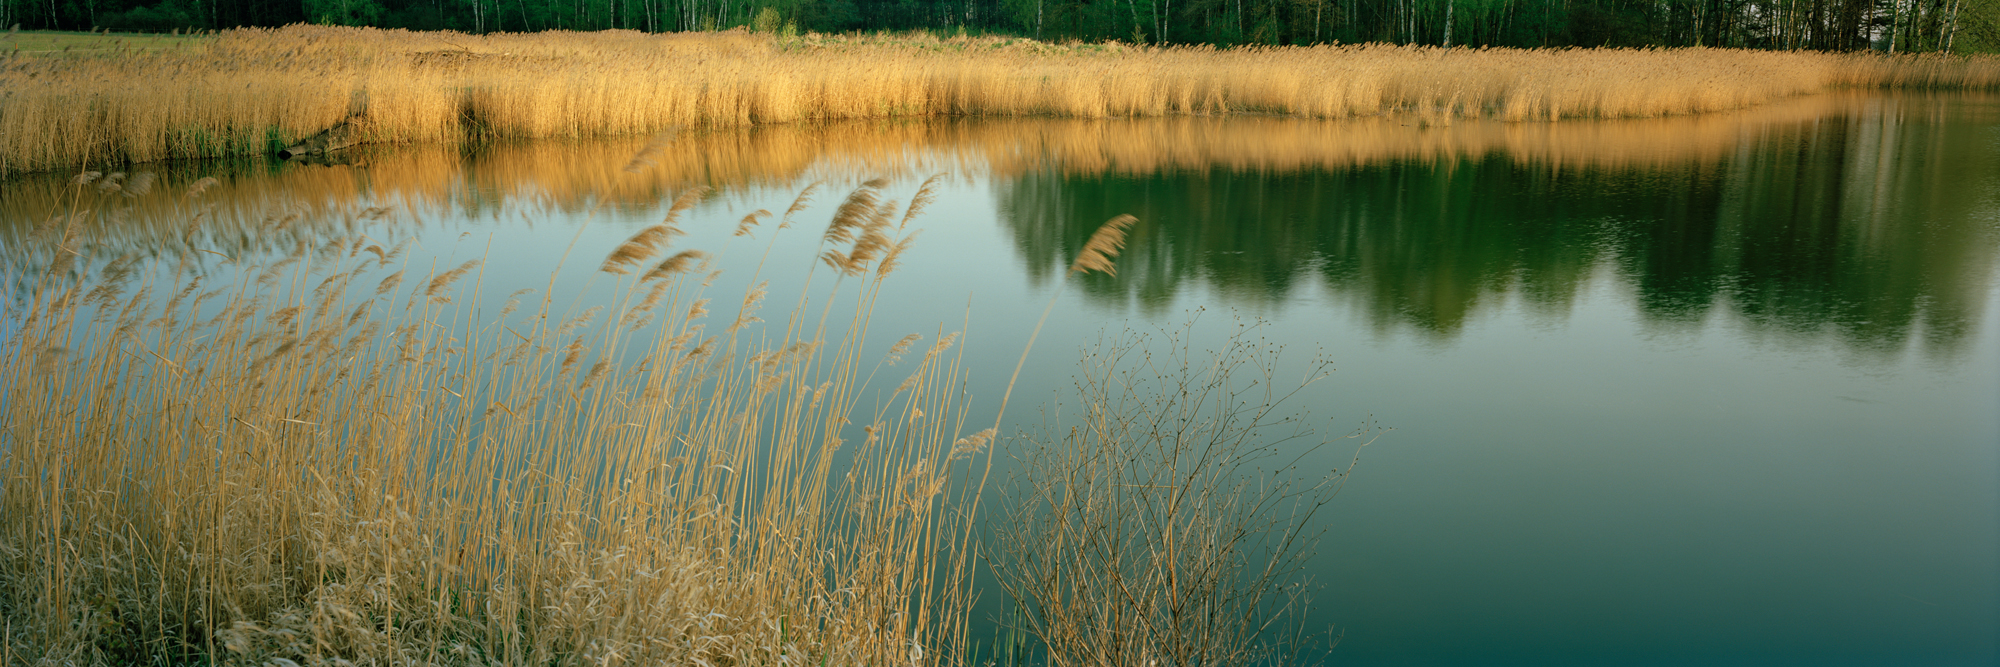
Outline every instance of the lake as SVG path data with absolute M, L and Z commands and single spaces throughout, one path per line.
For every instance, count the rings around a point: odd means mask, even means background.
M 1318 352 L 1338 369 L 1294 400 L 1330 438 L 1371 423 L 1393 429 L 1364 449 L 1347 486 L 1319 517 L 1327 531 L 1308 569 L 1322 589 L 1309 622 L 1340 633 L 1331 661 L 1349 665 L 1987 665 L 2000 663 L 2000 95 L 1869 92 L 1829 94 L 1701 117 L 1565 123 L 1216 117 L 1123 120 L 960 119 L 684 131 L 636 165 L 648 139 L 360 148 L 317 163 L 251 159 L 128 167 L 121 189 L 69 186 L 69 174 L 18 176 L 0 184 L 0 241 L 11 308 L 55 256 L 26 233 L 72 205 L 92 210 L 80 252 L 94 261 L 131 254 L 213 275 L 280 258 L 302 241 L 361 234 L 442 269 L 485 257 L 480 306 L 494 308 L 516 287 L 547 288 L 582 307 L 609 297 L 609 281 L 592 278 L 603 257 L 695 184 L 715 190 L 690 212 L 681 246 L 718 249 L 718 296 L 767 280 L 772 295 L 798 294 L 831 211 L 857 184 L 881 176 L 886 196 L 907 202 L 925 178 L 942 173 L 937 201 L 911 224 L 923 231 L 874 309 L 879 339 L 964 330 L 974 424 L 992 420 L 1016 360 L 1052 301 L 1006 417 L 1025 426 L 1073 380 L 1079 348 L 1122 331 L 1185 331 L 1197 348 L 1217 345 L 1244 322 L 1300 360 Z M 1067 266 L 1099 224 L 1121 213 L 1139 217 L 1114 275 L 1068 275 Z M 759 209 L 781 212 L 811 183 L 822 183 L 796 229 L 731 236 L 739 219 Z M 1330 470 L 1355 454 L 1339 441 L 1308 459 Z

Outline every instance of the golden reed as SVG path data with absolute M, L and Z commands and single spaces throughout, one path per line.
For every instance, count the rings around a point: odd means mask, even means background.
M 78 254 L 80 215 L 41 231 L 61 251 L 9 322 L 0 378 L 0 664 L 502 664 L 933 665 L 963 656 L 969 606 L 970 502 L 984 477 L 980 435 L 962 431 L 964 375 L 954 334 L 934 336 L 923 356 L 891 369 L 867 343 L 869 307 L 892 267 L 888 257 L 805 289 L 794 310 L 753 328 L 765 291 L 752 287 L 710 322 L 710 276 L 683 271 L 705 254 L 672 248 L 672 217 L 611 251 L 599 280 L 617 281 L 621 295 L 577 314 L 544 289 L 515 292 L 497 316 L 478 307 L 481 260 L 445 269 L 361 237 L 299 243 L 283 260 L 229 271 L 152 273 L 143 254 L 100 263 Z M 893 394 L 870 391 L 864 372 L 908 374 Z M 859 237 L 846 259 L 867 263 Z M 904 337 L 889 356 L 907 352 L 919 337 Z M 881 201 L 872 211 L 888 219 L 897 205 Z M 798 222 L 784 215 L 764 233 Z M 867 186 L 848 199 L 877 199 Z M 92 280 L 69 279 L 77 263 Z
M 1333 118 L 1408 112 L 1428 118 L 1487 117 L 1505 120 L 1650 117 L 1733 109 L 1842 86 L 1991 88 L 2000 85 L 2000 58 L 1854 55 L 1709 49 L 1450 49 L 1377 45 L 1223 49 L 1044 44 L 1020 39 L 814 36 L 786 39 L 737 32 L 657 35 L 623 31 L 482 36 L 314 26 L 227 31 L 193 48 L 130 51 L 111 57 L 10 57 L 0 76 L 0 173 L 105 163 L 265 152 L 357 116 L 373 141 L 428 142 L 469 136 L 535 138 L 654 134 L 670 128 L 780 123 L 808 120 L 939 115 L 1097 117 L 1238 114 Z

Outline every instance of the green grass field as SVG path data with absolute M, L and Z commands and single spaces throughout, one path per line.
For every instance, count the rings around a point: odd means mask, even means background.
M 178 35 L 168 34 L 34 31 L 11 31 L 0 36 L 0 51 L 26 56 L 90 55 L 114 53 L 133 50 L 157 51 L 186 49 L 209 40 L 207 35 Z

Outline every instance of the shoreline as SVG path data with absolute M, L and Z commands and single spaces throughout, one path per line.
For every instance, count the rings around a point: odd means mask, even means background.
M 1055 45 L 1014 38 L 907 36 L 774 36 L 741 32 L 654 35 L 628 31 L 479 35 L 297 25 L 284 28 L 227 30 L 188 48 L 129 51 L 116 58 L 54 58 L 13 55 L 0 80 L 0 175 L 106 164 L 273 153 L 351 118 L 365 119 L 364 143 L 416 143 L 484 138 L 533 139 L 652 135 L 678 128 L 726 127 L 867 118 L 990 117 L 1123 118 L 1174 116 L 1350 118 L 1397 112 L 1438 124 L 1467 117 L 1522 121 L 1677 116 L 1740 109 L 1843 87 L 2000 89 L 2000 57 L 1895 56 L 1711 49 L 1478 49 L 1375 45 L 1235 48 L 1135 47 L 1116 43 Z

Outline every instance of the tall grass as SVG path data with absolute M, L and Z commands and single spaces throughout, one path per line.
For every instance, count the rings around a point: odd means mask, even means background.
M 88 58 L 8 57 L 0 78 L 0 174 L 75 165 L 266 152 L 354 116 L 365 119 L 364 135 L 372 141 L 441 141 L 469 136 L 535 138 L 654 133 L 676 127 L 727 126 L 847 118 L 1032 115 L 1088 118 L 1196 114 L 1258 114 L 1334 118 L 1405 112 L 1429 118 L 1489 117 L 1512 121 L 1575 118 L 1649 117 L 1732 109 L 1841 86 L 1994 87 L 2000 84 L 2000 59 L 1695 49 L 1472 50 L 1377 45 L 1226 49 L 1047 44 L 1005 38 L 774 37 L 748 34 L 651 35 L 622 31 L 479 36 L 310 26 L 226 31 L 194 48 Z
M 962 376 L 953 339 L 905 339 L 889 353 L 910 356 L 903 384 L 863 402 L 863 375 L 883 362 L 866 356 L 871 305 L 906 241 L 896 224 L 912 215 L 865 186 L 848 197 L 826 235 L 830 267 L 786 315 L 760 325 L 761 290 L 711 296 L 701 252 L 672 247 L 681 216 L 703 194 L 686 192 L 659 223 L 606 253 L 600 277 L 621 286 L 615 301 L 574 313 L 546 290 L 516 292 L 498 314 L 479 309 L 480 261 L 433 268 L 363 239 L 305 243 L 271 266 L 242 266 L 224 283 L 133 257 L 76 268 L 80 215 L 45 230 L 56 257 L 26 308 L 8 310 L 0 376 L 0 661 L 9 664 L 933 664 L 961 654 L 965 629 L 968 517 L 949 509 L 978 486 L 950 481 L 979 454 L 960 439 Z

